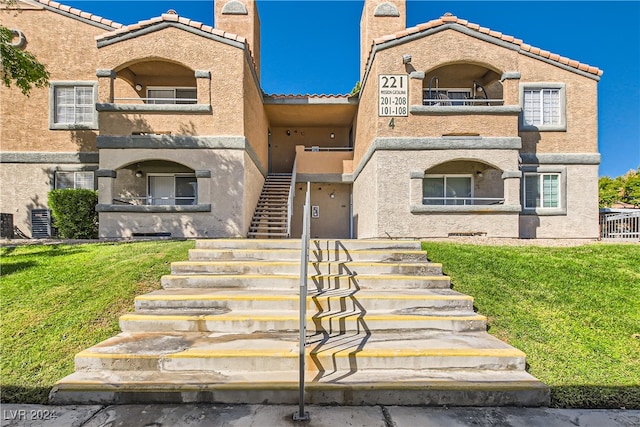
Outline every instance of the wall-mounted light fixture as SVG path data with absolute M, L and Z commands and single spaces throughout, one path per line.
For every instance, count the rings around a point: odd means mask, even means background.
M 287 136 L 290 136 L 291 135 L 291 131 L 289 130 L 286 131 Z
M 142 85 L 138 84 L 136 84 L 135 87 L 136 91 L 138 91 L 138 92 L 142 90 Z
M 330 198 L 333 199 L 335 198 L 335 192 L 332 191 L 329 195 Z
M 333 139 L 335 138 L 335 133 L 333 132 L 330 133 L 330 138 Z
M 138 178 L 141 178 L 143 176 L 143 172 L 140 170 L 139 170 L 135 172 L 135 176 Z
M 476 172 L 477 177 L 481 177 L 483 176 L 483 172 L 479 170 Z
M 402 57 L 403 64 L 410 64 L 412 60 L 412 56 L 408 54 L 404 54 Z

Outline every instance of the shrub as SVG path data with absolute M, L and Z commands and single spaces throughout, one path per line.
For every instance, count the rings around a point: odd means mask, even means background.
M 98 201 L 97 191 L 82 189 L 61 189 L 50 191 L 48 195 L 48 204 L 51 210 L 59 236 L 63 238 L 82 239 L 93 239 L 98 237 L 98 217 L 95 207 Z

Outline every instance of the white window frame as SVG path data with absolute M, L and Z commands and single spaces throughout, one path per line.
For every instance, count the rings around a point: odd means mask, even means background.
M 197 104 L 197 87 L 179 86 L 149 86 L 146 88 L 147 104 L 166 104 L 170 105 L 193 104 Z M 173 92 L 173 98 L 166 98 L 166 101 L 168 102 L 159 101 L 156 99 L 165 99 L 165 98 L 151 98 L 149 95 L 149 92 L 154 90 L 171 91 Z M 191 90 L 195 91 L 195 98 L 184 98 L 189 100 L 187 101 L 178 101 L 181 99 L 176 97 L 179 90 Z
M 54 172 L 54 189 L 66 189 L 70 188 L 77 189 L 84 189 L 95 190 L 95 171 L 71 171 L 59 170 Z M 74 174 L 73 181 L 75 186 L 69 187 L 60 188 L 60 184 L 61 180 L 60 174 Z M 81 179 L 81 175 L 91 175 L 90 179 L 91 183 L 91 188 L 89 188 L 79 185 L 86 180 Z M 89 181 L 88 179 L 85 181 Z
M 519 87 L 520 91 L 520 104 L 522 111 L 520 115 L 520 130 L 527 131 L 566 131 L 566 86 L 564 83 L 548 82 L 538 82 L 536 83 L 521 83 Z M 559 103 L 558 107 L 559 111 L 558 123 L 554 123 L 544 124 L 544 91 L 557 90 Z M 526 92 L 537 91 L 541 92 L 538 109 L 539 108 L 541 123 L 537 124 L 528 124 L 525 120 L 525 98 Z
M 98 99 L 98 85 L 97 81 L 51 81 L 49 91 L 49 128 L 52 130 L 68 130 L 83 129 L 98 130 L 98 113 L 95 106 Z M 90 121 L 76 122 L 59 122 L 57 118 L 57 110 L 56 95 L 58 88 L 71 87 L 75 88 L 84 87 L 90 87 L 92 90 L 92 112 Z M 76 100 L 74 96 L 74 106 L 77 107 L 75 103 Z
M 567 214 L 567 168 L 564 166 L 524 165 L 521 168 L 522 172 L 521 185 L 521 202 L 522 210 L 521 214 L 526 215 L 551 216 L 561 216 Z M 558 199 L 559 207 L 528 207 L 526 197 L 526 176 L 534 174 L 537 175 L 559 175 L 558 190 Z
M 446 188 L 446 182 L 447 178 L 469 178 L 470 182 L 470 187 L 471 193 L 467 196 L 463 196 L 463 205 L 469 204 L 473 204 L 471 200 L 464 200 L 469 198 L 473 199 L 474 195 L 474 179 L 472 174 L 425 174 L 423 178 L 422 187 L 423 185 L 423 193 L 422 204 L 425 205 L 424 198 L 424 179 L 431 178 L 443 178 L 443 188 Z M 447 204 L 448 200 L 443 199 L 441 205 L 452 206 L 458 205 L 458 203 L 452 204 L 448 203 Z M 447 197 L 445 192 L 442 196 L 443 198 Z M 441 204 L 433 204 L 438 206 Z
M 561 182 L 562 178 L 560 173 L 544 172 L 526 172 L 524 175 L 523 185 L 524 199 L 524 205 L 525 209 L 558 209 L 562 208 L 562 187 Z M 545 193 L 544 182 L 544 177 L 552 177 L 550 176 L 556 177 L 557 206 L 545 206 L 548 202 L 547 198 L 551 197 Z M 539 196 L 539 205 L 532 206 L 527 204 L 527 177 L 537 177 L 537 187 L 536 191 Z
M 147 205 L 162 205 L 154 202 L 153 194 L 151 194 L 151 181 L 153 177 L 173 177 L 173 197 L 171 198 L 173 202 L 166 205 L 173 206 L 179 206 L 176 199 L 176 178 L 183 177 L 193 178 L 196 183 L 194 194 L 193 202 L 188 205 L 198 205 L 198 193 L 197 178 L 194 173 L 148 173 L 147 176 L 147 181 L 146 185 L 147 191 Z

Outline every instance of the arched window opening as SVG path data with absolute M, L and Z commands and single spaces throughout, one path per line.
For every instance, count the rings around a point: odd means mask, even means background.
M 492 205 L 504 203 L 504 187 L 501 170 L 481 162 L 460 160 L 443 163 L 425 170 L 422 187 L 423 193 L 422 205 Z
M 497 72 L 481 65 L 466 63 L 459 63 L 442 66 L 426 73 L 423 83 L 423 105 L 438 106 L 470 106 L 503 105 L 503 89 L 500 81 L 501 75 Z
M 157 206 L 162 205 L 198 205 L 197 179 L 194 170 L 174 162 L 155 160 L 141 162 L 135 163 L 118 170 L 118 177 L 114 185 L 114 204 L 141 205 Z

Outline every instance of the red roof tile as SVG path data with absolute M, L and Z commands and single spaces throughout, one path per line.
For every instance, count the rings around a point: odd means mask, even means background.
M 49 7 L 78 17 L 78 18 L 85 19 L 104 25 L 117 29 L 122 27 L 122 24 L 120 24 L 111 20 L 86 12 L 80 10 L 51 0 L 30 0 L 34 3 L 44 5 Z
M 396 33 L 379 37 L 373 40 L 372 48 L 376 45 L 408 36 L 451 23 L 463 26 L 470 29 L 489 36 L 501 41 L 517 45 L 521 51 L 529 52 L 533 55 L 539 56 L 564 65 L 598 76 L 602 75 L 603 71 L 596 67 L 563 57 L 559 55 L 530 45 L 525 43 L 520 39 L 490 29 L 457 17 L 448 13 L 438 19 L 432 20 L 422 24 L 400 31 Z M 371 49 L 367 62 L 367 66 L 371 60 Z

